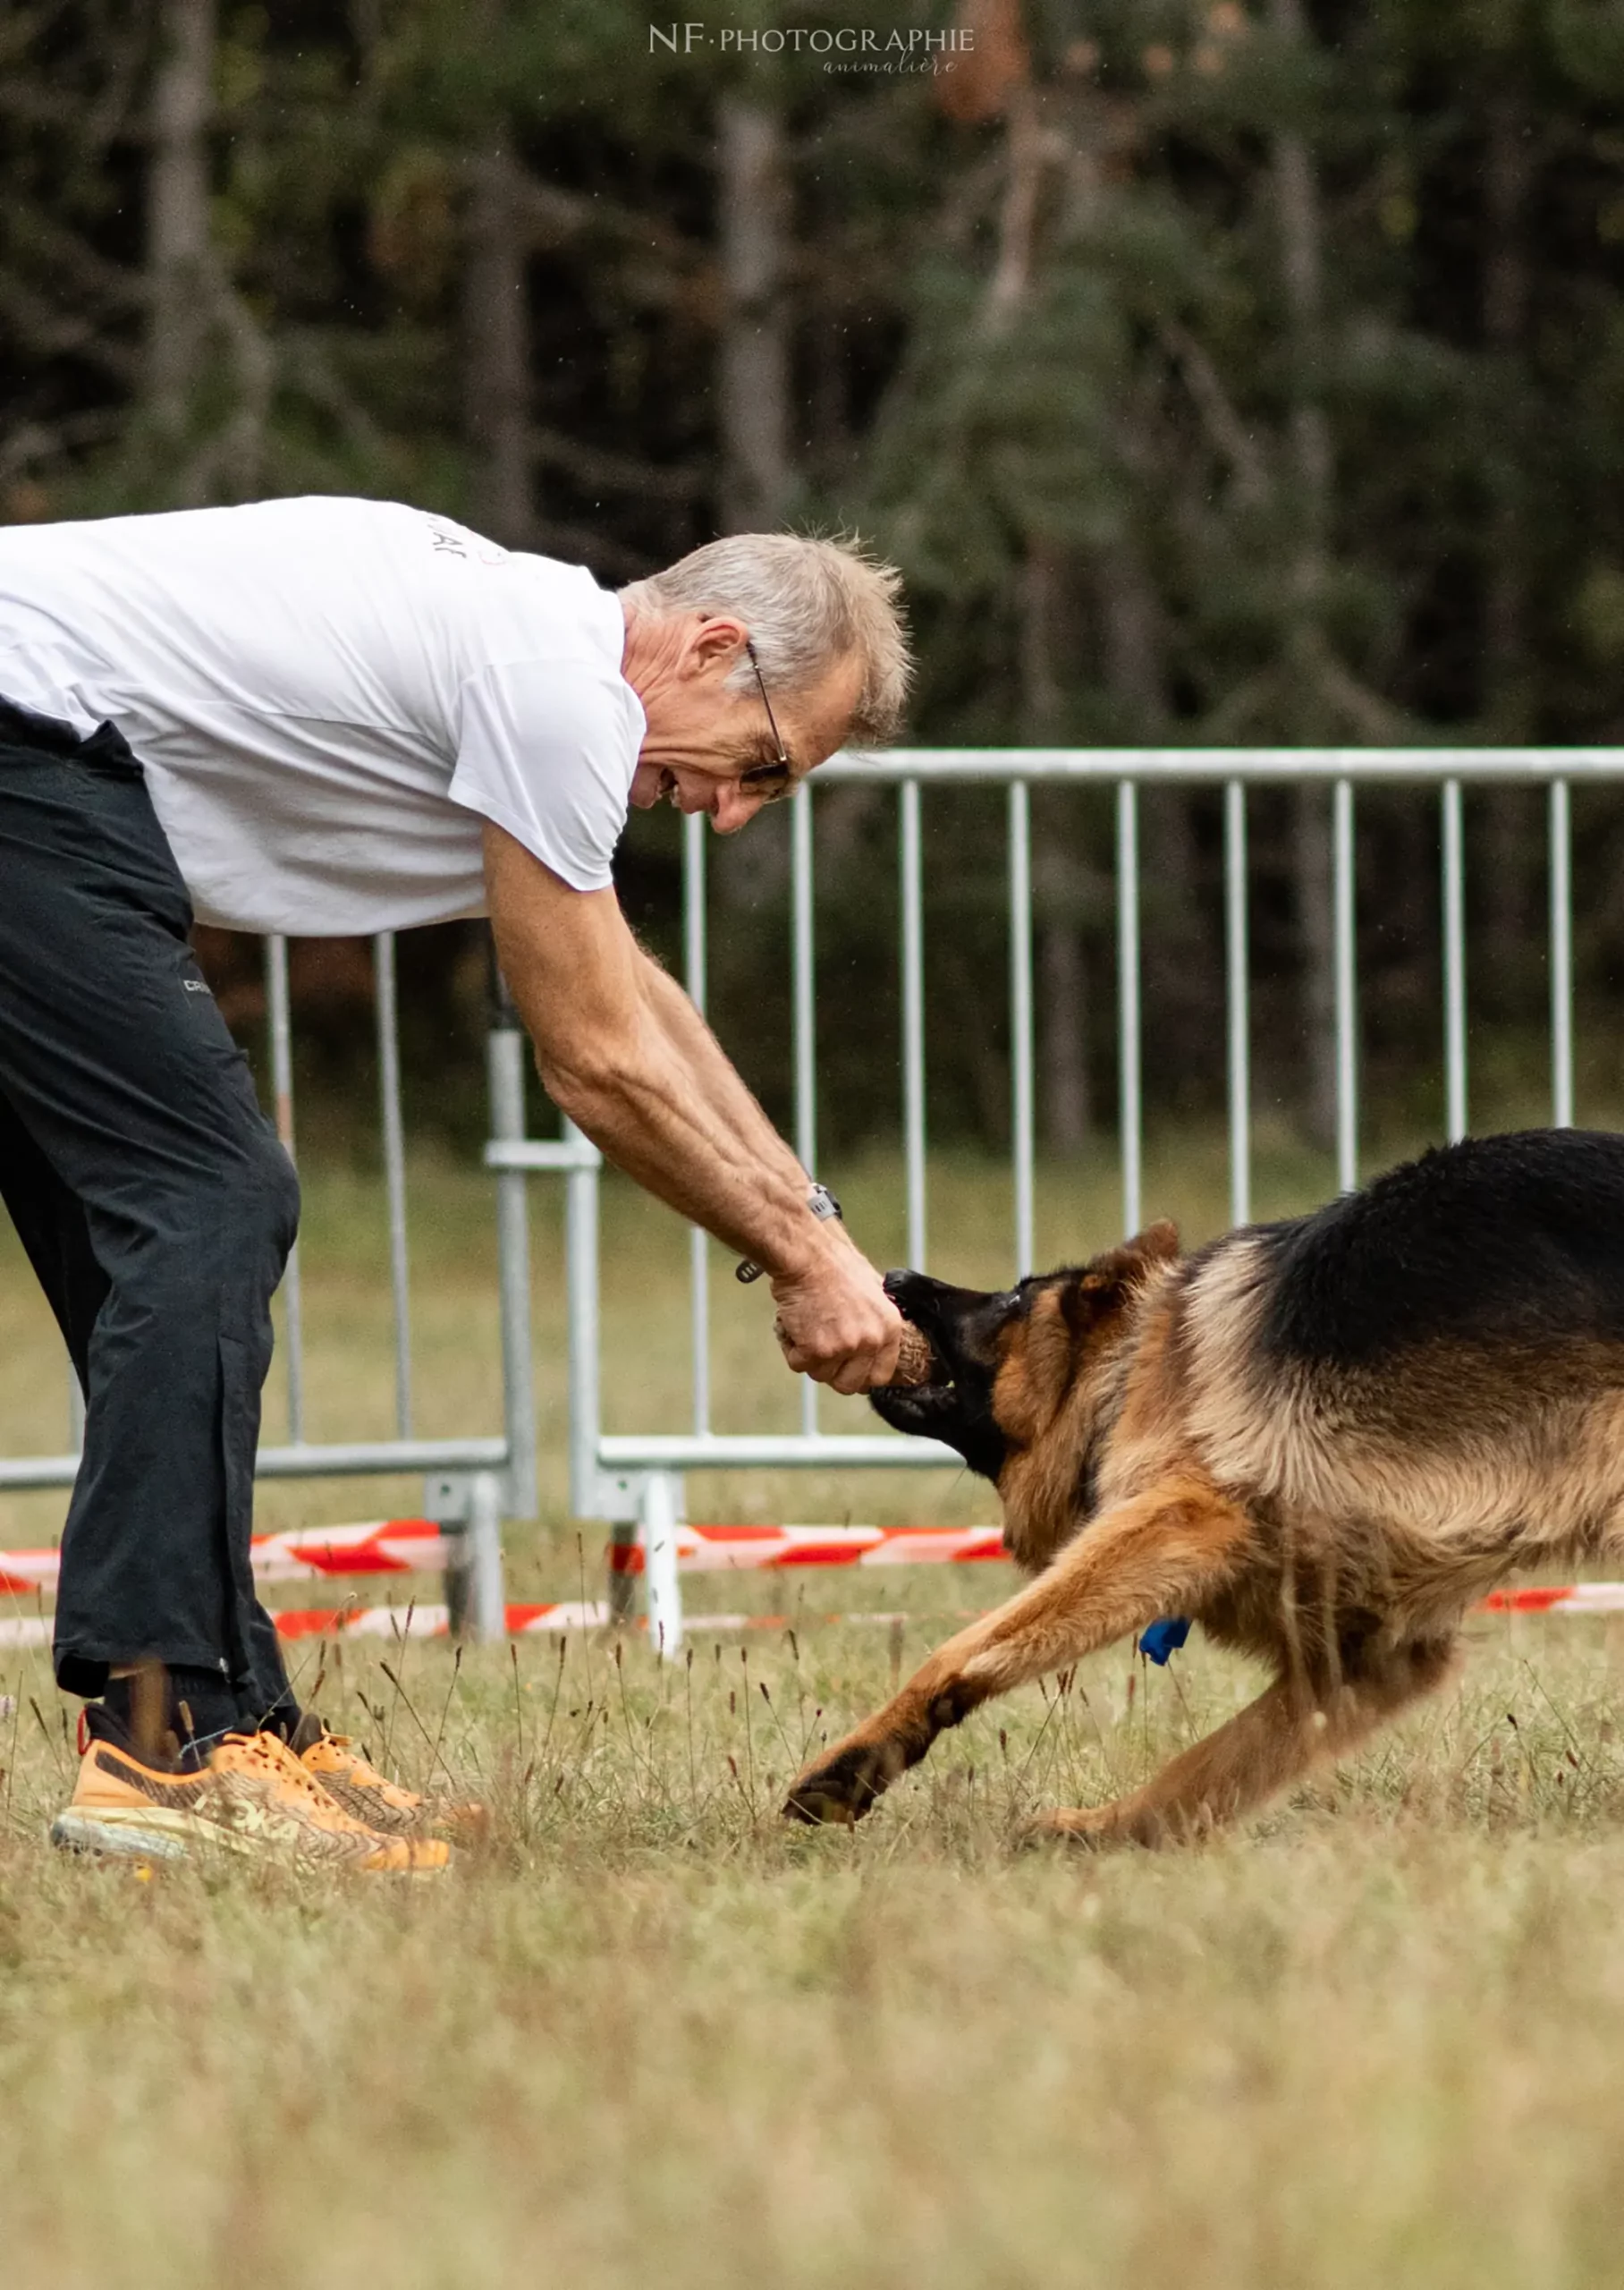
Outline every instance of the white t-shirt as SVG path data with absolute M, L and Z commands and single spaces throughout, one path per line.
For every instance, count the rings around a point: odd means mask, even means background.
M 625 631 L 620 604 L 581 569 L 499 547 L 444 518 L 389 503 L 317 497 L 159 515 L 0 529 L 0 696 L 88 732 L 111 720 L 145 768 L 154 805 L 200 919 L 251 931 L 360 935 L 484 912 L 479 819 L 498 823 L 574 889 L 606 887 L 646 724 L 639 698 L 619 674 Z

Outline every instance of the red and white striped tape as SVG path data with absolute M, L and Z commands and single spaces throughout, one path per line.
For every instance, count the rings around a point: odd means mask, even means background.
M 392 1607 L 283 1611 L 275 1616 L 279 1634 L 288 1640 L 323 1636 L 393 1641 L 444 1638 L 449 1634 L 449 1610 L 443 1603 Z M 607 1627 L 613 1618 L 612 1607 L 605 1601 L 565 1601 L 542 1605 L 515 1604 L 505 1608 L 507 1635 L 512 1637 Z M 701 1614 L 685 1617 L 684 1629 L 689 1633 L 782 1629 L 808 1622 L 874 1626 L 920 1619 L 900 1613 L 878 1612 L 799 1616 L 734 1613 Z M 0 1650 L 43 1649 L 50 1644 L 53 1624 L 49 1616 L 0 1619 Z M 639 1631 L 647 1629 L 645 1619 L 627 1617 L 622 1626 Z
M 292 1639 L 320 1635 L 377 1637 L 443 1637 L 449 1633 L 449 1613 L 444 1605 L 415 1607 L 284 1612 L 275 1616 L 280 1635 Z M 568 1601 L 547 1604 L 512 1604 L 505 1608 L 507 1635 L 514 1637 L 607 1627 L 615 1618 L 607 1601 Z M 867 1625 L 901 1624 L 915 1618 L 900 1612 L 875 1612 L 806 1616 L 733 1613 L 695 1614 L 684 1617 L 685 1633 L 785 1629 L 803 1620 Z M 621 1626 L 646 1632 L 647 1619 L 623 1616 Z
M 396 1519 L 330 1527 L 300 1529 L 254 1538 L 252 1551 L 254 1573 L 261 1581 L 276 1582 L 318 1576 L 402 1573 L 444 1566 L 447 1556 L 446 1540 L 438 1523 L 424 1519 Z M 55 1548 L 0 1552 L 0 1593 L 19 1593 L 55 1588 L 60 1556 Z
M 676 1529 L 678 1565 L 684 1572 L 769 1571 L 813 1566 L 870 1566 L 995 1561 L 1007 1556 L 998 1527 L 943 1528 L 914 1526 L 682 1523 Z M 451 1540 L 433 1520 L 408 1518 L 292 1530 L 253 1539 L 254 1573 L 262 1582 L 404 1573 L 444 1568 L 453 1553 Z M 326 1633 L 380 1637 L 445 1635 L 450 1624 L 444 1605 L 289 1611 L 277 1616 L 278 1631 L 291 1638 Z M 1480 1613 L 1624 1613 L 1624 1582 L 1496 1590 L 1479 1605 Z M 507 1607 L 509 1635 L 605 1626 L 611 1617 L 605 1602 L 563 1601 Z M 0 1594 L 39 1594 L 55 1588 L 60 1554 L 47 1548 L 0 1551 Z M 29 1616 L 0 1621 L 0 1647 L 45 1644 L 51 1634 L 48 1618 Z M 689 1630 L 781 1627 L 784 1617 L 717 1615 L 690 1618 Z M 636 1542 L 610 1546 L 611 1572 L 627 1575 L 642 1573 L 645 1554 Z M 824 1620 L 889 1621 L 890 1616 L 830 1616 Z
M 679 1566 L 694 1572 L 839 1565 L 883 1565 L 994 1559 L 1004 1556 L 999 1528 L 937 1529 L 929 1527 L 681 1525 L 677 1530 Z M 449 1539 L 436 1522 L 423 1519 L 394 1519 L 331 1527 L 297 1529 L 253 1539 L 253 1572 L 263 1582 L 444 1569 L 451 1555 Z M 57 1549 L 0 1550 L 0 1594 L 54 1590 L 59 1571 Z M 620 1573 L 640 1573 L 644 1561 L 640 1548 L 632 1544 L 612 1546 L 612 1566 Z
M 449 1633 L 449 1609 L 442 1603 L 402 1606 L 287 1610 L 275 1616 L 279 1633 L 289 1640 L 324 1635 L 392 1640 L 445 1637 Z M 1477 1606 L 1477 1613 L 1566 1613 L 1583 1616 L 1624 1613 L 1624 1583 L 1590 1583 L 1569 1586 L 1540 1586 L 1495 1591 Z M 881 1625 L 943 1619 L 898 1612 L 873 1611 L 793 1616 L 722 1612 L 686 1616 L 684 1627 L 689 1633 L 779 1629 L 807 1622 L 850 1625 Z M 607 1601 L 560 1601 L 510 1605 L 505 1608 L 505 1627 L 510 1637 L 607 1627 L 614 1618 Z M 49 1616 L 0 1618 L 0 1649 L 43 1648 L 50 1643 L 53 1624 Z M 647 1625 L 639 1617 L 622 1624 L 640 1631 Z
M 1528 1586 L 1493 1591 L 1481 1602 L 1477 1611 L 1494 1613 L 1539 1613 L 1560 1612 L 1582 1616 L 1624 1612 L 1624 1582 L 1595 1582 L 1565 1586 Z
M 392 1573 L 444 1567 L 448 1558 L 447 1540 L 437 1522 L 424 1519 L 396 1519 L 343 1526 L 287 1531 L 253 1539 L 252 1559 L 256 1577 L 269 1582 L 309 1577 Z
M 444 1604 L 412 1604 L 407 1607 L 281 1611 L 275 1616 L 279 1634 L 287 1639 L 332 1635 L 373 1638 L 437 1638 L 450 1634 L 449 1609 Z M 511 1604 L 504 1608 L 505 1629 L 509 1636 L 602 1627 L 611 1620 L 610 1607 L 605 1601 L 563 1601 L 543 1604 Z
M 993 1526 L 947 1529 L 913 1526 L 694 1524 L 683 1522 L 676 1527 L 677 1560 L 682 1572 L 765 1571 L 803 1566 L 887 1566 L 902 1565 L 977 1562 L 1007 1558 L 1000 1528 Z M 636 1575 L 644 1570 L 644 1554 L 639 1545 L 611 1545 L 611 1571 Z

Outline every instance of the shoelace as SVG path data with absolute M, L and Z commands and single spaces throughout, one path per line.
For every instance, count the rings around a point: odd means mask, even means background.
M 308 1744 L 307 1748 L 329 1748 L 372 1770 L 377 1771 L 365 1750 L 358 1744 L 354 1737 L 335 1732 L 323 1720 L 321 1732 L 316 1742 Z
M 330 1813 L 337 1810 L 330 1797 L 279 1735 L 259 1734 L 252 1735 L 229 1735 L 228 1740 L 242 1743 L 250 1760 L 263 1767 L 319 1809 Z
M 323 1746 L 330 1746 L 364 1769 L 364 1775 L 370 1777 L 370 1785 L 403 1801 L 420 1802 L 416 1793 L 392 1780 L 377 1768 L 364 1749 L 358 1746 L 353 1738 L 327 1730 L 322 1736 Z

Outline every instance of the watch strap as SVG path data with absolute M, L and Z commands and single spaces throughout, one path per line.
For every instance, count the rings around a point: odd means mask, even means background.
M 812 1215 L 822 1222 L 831 1219 L 844 1221 L 841 1204 L 825 1185 L 814 1183 L 808 1195 L 806 1205 Z M 735 1278 L 741 1284 L 749 1285 L 763 1276 L 764 1267 L 748 1259 L 740 1261 L 735 1268 Z

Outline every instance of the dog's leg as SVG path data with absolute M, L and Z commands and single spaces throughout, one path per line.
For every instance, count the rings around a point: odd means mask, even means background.
M 1405 1645 L 1344 1676 L 1338 1686 L 1317 1694 L 1301 1677 L 1281 1678 L 1233 1718 L 1172 1761 L 1142 1788 L 1100 1808 L 1052 1812 L 1033 1821 L 1027 1833 L 1030 1838 L 1060 1837 L 1087 1844 L 1125 1843 L 1155 1845 L 1188 1839 L 1256 1808 L 1317 1763 L 1342 1755 L 1401 1707 L 1441 1684 L 1452 1665 L 1452 1641 Z
M 856 1820 L 893 1780 L 925 1756 L 935 1736 L 987 1699 L 1072 1662 L 1165 1613 L 1197 1610 L 1244 1559 L 1253 1532 L 1245 1514 L 1195 1472 L 1167 1479 L 1104 1513 L 1026 1590 L 943 1644 L 886 1707 L 803 1773 L 790 1794 L 785 1813 L 808 1822 Z

